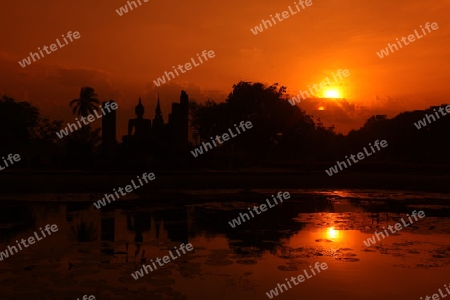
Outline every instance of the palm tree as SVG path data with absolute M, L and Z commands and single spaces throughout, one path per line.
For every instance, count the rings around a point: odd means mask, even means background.
M 79 116 L 87 117 L 89 113 L 90 114 L 93 114 L 95 110 L 98 110 L 98 106 L 100 102 L 96 97 L 98 96 L 97 95 L 92 87 L 82 87 L 80 91 L 80 97 L 79 99 L 75 99 L 70 102 L 70 107 L 71 107 L 75 104 L 76 104 L 73 108 L 73 115 L 77 114 Z

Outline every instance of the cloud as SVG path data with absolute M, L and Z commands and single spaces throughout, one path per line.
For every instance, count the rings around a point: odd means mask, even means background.
M 332 125 L 338 125 L 336 131 L 346 134 L 352 129 L 358 129 L 364 124 L 366 120 L 372 116 L 381 114 L 388 115 L 388 117 L 393 117 L 402 111 L 402 109 L 387 109 L 394 103 L 400 103 L 402 100 L 390 97 L 385 102 L 381 102 L 378 106 L 373 106 L 359 105 L 346 99 L 311 98 L 302 100 L 299 106 L 302 110 L 305 110 L 308 115 L 314 116 L 315 122 L 319 118 L 326 128 Z M 319 106 L 323 108 L 323 110 L 319 110 Z

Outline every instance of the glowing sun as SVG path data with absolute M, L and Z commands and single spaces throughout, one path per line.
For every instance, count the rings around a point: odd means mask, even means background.
M 340 94 L 339 91 L 338 91 L 334 89 L 328 89 L 330 90 L 326 90 L 324 94 L 326 98 L 340 98 Z
M 340 237 L 340 233 L 339 231 L 334 229 L 334 227 L 330 227 L 332 228 L 328 228 L 327 233 L 327 237 L 333 239 L 338 239 Z

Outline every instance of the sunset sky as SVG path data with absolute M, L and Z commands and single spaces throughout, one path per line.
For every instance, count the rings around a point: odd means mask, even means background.
M 348 69 L 351 75 L 344 80 L 340 92 L 348 101 L 325 100 L 319 101 L 303 101 L 299 106 L 315 117 L 320 116 L 325 125 L 335 124 L 337 131 L 346 133 L 351 128 L 359 128 L 367 118 L 374 114 L 386 114 L 391 117 L 404 110 L 420 109 L 449 102 L 450 40 L 450 2 L 446 0 L 421 1 L 415 0 L 386 0 L 374 1 L 338 0 L 312 1 L 313 5 L 256 35 L 249 30 L 276 13 L 281 13 L 294 5 L 294 1 L 244 1 L 239 0 L 219 1 L 194 0 L 188 1 L 149 1 L 121 16 L 115 11 L 128 2 L 122 0 L 96 1 L 73 1 L 25 0 L 3 2 L 0 9 L 2 42 L 0 48 L 1 73 L 0 92 L 16 99 L 30 101 L 39 107 L 44 115 L 70 122 L 74 120 L 68 102 L 79 96 L 80 87 L 88 85 L 94 87 L 101 101 L 112 99 L 118 101 L 119 135 L 125 134 L 127 119 L 134 117 L 134 108 L 140 95 L 146 110 L 145 117 L 153 119 L 158 87 L 152 82 L 175 65 L 186 63 L 204 50 L 214 50 L 215 57 L 159 87 L 165 122 L 172 102 L 178 101 L 181 89 L 185 89 L 191 99 L 202 101 L 209 97 L 221 103 L 234 85 L 241 80 L 271 84 L 276 82 L 287 87 L 290 95 L 296 95 L 299 90 L 307 90 L 308 85 L 318 84 L 339 69 Z M 24 68 L 17 63 L 39 47 L 48 46 L 69 31 L 78 31 L 82 37 Z M 397 39 L 412 34 L 427 22 L 438 23 L 438 29 L 380 60 L 376 53 Z

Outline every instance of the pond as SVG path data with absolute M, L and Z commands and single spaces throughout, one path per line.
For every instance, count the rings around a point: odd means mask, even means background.
M 446 294 L 444 285 L 450 283 L 450 196 L 444 194 L 397 191 L 360 190 L 287 190 L 291 197 L 233 228 L 229 223 L 251 207 L 264 203 L 279 190 L 215 190 L 183 191 L 163 197 L 159 200 L 140 198 L 117 201 L 101 209 L 96 209 L 88 194 L 24 195 L 3 203 L 0 215 L 0 252 L 33 235 L 46 225 L 56 224 L 59 230 L 0 261 L 0 299 L 81 299 L 83 295 L 93 295 L 98 299 L 262 299 L 420 299 L 440 292 Z M 424 217 L 367 247 L 364 241 L 411 214 L 414 210 L 425 212 Z M 193 249 L 137 279 L 131 275 L 153 260 L 167 256 L 169 251 L 191 243 Z M 310 276 L 301 282 L 295 281 L 306 273 Z M 310 269 L 324 264 L 328 265 L 326 269 Z M 276 289 L 279 296 L 269 292 Z

